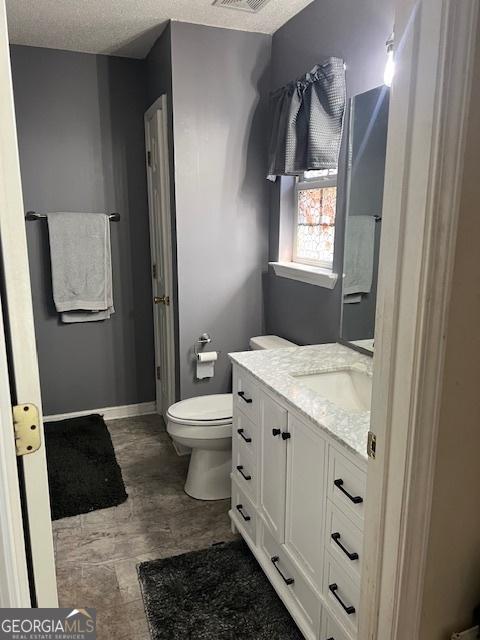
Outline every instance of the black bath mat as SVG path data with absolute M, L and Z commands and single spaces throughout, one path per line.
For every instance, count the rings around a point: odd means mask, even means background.
M 45 437 L 52 520 L 73 516 L 95 510 L 116 506 L 124 502 L 127 498 L 120 468 L 116 460 L 111 438 L 103 418 L 99 415 L 89 415 L 45 424 Z
M 138 566 L 138 573 L 152 640 L 303 640 L 301 634 L 245 543 L 241 540 L 214 546 L 207 549 L 159 560 L 144 562 Z

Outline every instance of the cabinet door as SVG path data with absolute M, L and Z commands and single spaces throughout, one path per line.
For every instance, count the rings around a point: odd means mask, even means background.
M 322 588 L 323 547 L 326 499 L 325 494 L 326 460 L 326 444 L 318 428 L 300 420 L 289 414 L 289 428 L 290 436 L 287 457 L 287 502 L 285 542 L 288 549 L 318 587 Z
M 286 465 L 287 447 L 287 411 L 268 396 L 264 394 L 262 404 L 262 426 L 261 459 L 260 509 L 275 539 L 280 543 L 284 543 L 285 517 Z
M 349 640 L 349 636 L 347 634 L 339 624 L 338 622 L 334 620 L 332 616 L 326 613 L 325 610 L 323 620 L 323 626 L 322 631 L 320 635 L 320 640 Z

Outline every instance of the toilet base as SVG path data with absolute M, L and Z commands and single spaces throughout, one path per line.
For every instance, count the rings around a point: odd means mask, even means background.
M 231 450 L 210 450 L 195 448 L 192 452 L 186 481 L 184 489 L 187 494 L 192 497 L 199 500 L 215 500 L 226 499 L 231 496 L 231 482 L 230 478 L 231 468 Z

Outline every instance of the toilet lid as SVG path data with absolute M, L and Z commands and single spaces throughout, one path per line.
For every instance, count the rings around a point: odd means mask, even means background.
M 181 401 L 173 405 L 169 408 L 168 413 L 174 419 L 194 421 L 210 421 L 231 419 L 233 414 L 233 398 L 232 394 L 216 394 L 211 395 L 196 397 Z

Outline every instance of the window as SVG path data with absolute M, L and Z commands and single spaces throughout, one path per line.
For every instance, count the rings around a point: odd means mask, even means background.
M 294 262 L 332 269 L 333 265 L 337 187 L 337 170 L 307 171 L 296 181 L 296 200 L 294 228 L 293 258 Z

